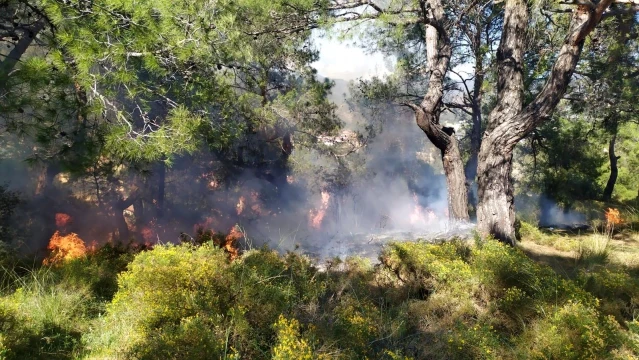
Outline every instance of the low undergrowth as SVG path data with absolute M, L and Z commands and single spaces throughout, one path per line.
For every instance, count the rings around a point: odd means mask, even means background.
M 321 272 L 308 257 L 293 253 L 282 255 L 268 249 L 250 250 L 231 263 L 224 252 L 212 244 L 163 245 L 135 255 L 110 249 L 55 267 L 42 267 L 22 275 L 6 270 L 4 283 L 9 283 L 0 299 L 0 358 L 13 359 L 39 358 L 132 359 L 359 359 L 585 359 L 636 358 L 639 354 L 639 287 L 636 277 L 622 268 L 605 265 L 585 268 L 576 277 L 566 278 L 547 266 L 541 265 L 519 250 L 489 240 L 472 243 L 457 241 L 436 245 L 416 242 L 391 243 L 381 252 L 379 266 L 357 258 L 331 260 Z

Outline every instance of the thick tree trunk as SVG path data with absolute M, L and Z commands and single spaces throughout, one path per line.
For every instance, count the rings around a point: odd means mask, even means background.
M 114 214 L 117 228 L 118 230 L 118 240 L 123 243 L 128 241 L 130 238 L 130 231 L 128 225 L 124 216 L 123 210 L 117 209 Z
M 142 198 L 139 198 L 138 200 L 134 202 L 133 207 L 134 205 L 134 211 L 135 221 L 136 225 L 140 225 L 145 223 L 145 219 L 144 202 Z
M 470 182 L 474 182 L 477 174 L 478 156 L 481 144 L 481 114 L 478 105 L 477 109 L 473 108 L 472 123 L 473 123 L 470 136 L 471 140 L 470 156 L 466 164 L 465 169 L 466 179 Z
M 475 189 L 478 161 L 478 155 L 480 150 L 481 144 L 482 116 L 481 110 L 482 96 L 482 89 L 484 79 L 483 68 L 483 61 L 480 48 L 475 51 L 475 78 L 473 87 L 472 112 L 472 127 L 470 136 L 471 140 L 470 156 L 465 166 L 465 171 L 466 181 L 468 185 L 468 202 L 476 211 L 477 201 L 477 195 Z M 476 45 L 480 46 L 481 42 Z
M 511 177 L 513 149 L 516 142 L 506 137 L 511 130 L 508 126 L 504 126 L 508 121 L 521 112 L 523 106 L 524 92 L 523 62 L 526 33 L 526 28 L 528 24 L 528 12 L 526 0 L 507 0 L 505 5 L 504 24 L 499 47 L 497 51 L 498 77 L 497 87 L 498 93 L 498 101 L 488 120 L 487 132 L 482 142 L 478 156 L 478 203 L 477 210 L 478 230 L 485 235 L 489 234 L 506 243 L 515 244 L 515 235 L 514 192 Z
M 442 153 L 442 161 L 447 183 L 448 193 L 448 198 L 449 214 L 452 219 L 467 221 L 469 220 L 468 209 L 468 197 L 461 155 L 457 141 L 453 134 L 451 137 L 451 142 L 447 148 Z
M 478 156 L 481 144 L 482 122 L 481 103 L 482 105 L 482 90 L 484 78 L 483 61 L 483 52 L 481 48 L 481 25 L 478 22 L 473 45 L 474 49 L 475 64 L 473 90 L 471 102 L 472 120 L 472 126 L 470 136 L 471 143 L 470 156 L 465 168 L 466 178 L 469 183 L 474 183 L 477 174 Z
M 114 213 L 116 224 L 118 230 L 119 240 L 123 242 L 130 240 L 130 231 L 128 225 L 124 216 L 124 210 L 126 209 L 136 202 L 140 194 L 139 189 L 135 188 L 131 193 L 126 199 L 121 199 L 115 203 L 114 207 Z
M 478 230 L 484 234 L 492 234 L 496 239 L 514 245 L 515 235 L 514 189 L 511 177 L 512 165 L 512 149 L 501 149 L 489 143 L 485 139 L 479 157 L 478 176 L 478 204 L 477 208 Z
M 468 208 L 468 198 L 464 170 L 464 166 L 459 149 L 458 143 L 452 128 L 447 128 L 435 123 L 431 116 L 418 107 L 415 111 L 417 124 L 425 133 L 429 139 L 441 152 L 443 166 L 447 184 L 449 217 L 453 220 L 469 221 Z
M 615 131 L 612 136 L 609 143 L 609 149 L 610 171 L 610 175 L 603 193 L 603 201 L 611 201 L 612 196 L 618 175 L 618 171 L 617 162 L 620 157 L 615 155 L 615 144 L 617 135 Z
M 463 161 L 460 154 L 459 147 L 452 128 L 446 128 L 439 123 L 439 117 L 443 95 L 444 81 L 448 68 L 452 52 L 451 42 L 443 27 L 445 18 L 442 5 L 440 0 L 429 0 L 428 4 L 430 11 L 423 7 L 424 12 L 430 12 L 431 18 L 429 23 L 425 24 L 425 36 L 429 73 L 429 87 L 420 105 L 410 104 L 405 104 L 414 110 L 417 124 L 431 141 L 441 152 L 443 165 L 448 187 L 448 197 L 449 217 L 454 220 L 469 221 L 468 200 Z
M 605 10 L 609 7 L 613 0 L 601 0 L 593 9 L 586 5 L 578 5 L 572 13 L 570 28 L 547 80 L 542 89 L 530 104 L 523 109 L 523 56 L 526 33 L 528 9 L 525 0 L 506 0 L 504 22 L 501 40 L 497 55 L 498 69 L 498 104 L 491 113 L 479 154 L 478 179 L 478 229 L 481 234 L 486 235 L 490 234 L 509 244 L 515 244 L 515 225 L 513 187 L 511 179 L 512 161 L 512 153 L 516 144 L 540 124 L 549 118 L 565 92 L 580 56 L 586 36 L 591 32 L 600 21 Z
M 61 171 L 60 166 L 50 161 L 48 161 L 43 164 L 39 174 L 38 174 L 35 193 L 36 196 L 48 196 L 49 192 L 53 187 L 53 183 L 55 178 Z

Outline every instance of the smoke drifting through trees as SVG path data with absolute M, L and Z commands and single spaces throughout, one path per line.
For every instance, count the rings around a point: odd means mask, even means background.
M 265 244 L 280 250 L 291 250 L 300 245 L 302 250 L 321 256 L 332 255 L 332 242 L 357 233 L 372 234 L 396 231 L 407 231 L 424 234 L 441 232 L 446 228 L 447 210 L 445 180 L 441 172 L 436 150 L 415 130 L 411 112 L 389 107 L 375 137 L 367 140 L 358 139 L 355 132 L 379 120 L 364 118 L 366 110 L 354 105 L 349 111 L 342 94 L 335 93 L 331 96 L 340 106 L 339 114 L 347 120 L 340 135 L 319 137 L 316 145 L 295 144 L 296 136 L 292 137 L 294 147 L 287 164 L 277 164 L 278 152 L 260 136 L 245 139 L 243 157 L 253 150 L 261 160 L 232 162 L 222 155 L 204 151 L 175 158 L 164 174 L 153 163 L 141 169 L 121 169 L 114 179 L 62 172 L 56 176 L 52 187 L 46 196 L 34 196 L 38 166 L 29 167 L 22 159 L 3 159 L 0 181 L 22 193 L 22 212 L 33 225 L 19 236 L 23 252 L 44 251 L 53 232 L 56 212 L 69 214 L 74 220 L 67 230 L 76 233 L 88 243 L 123 240 L 122 215 L 130 236 L 140 243 L 179 241 L 181 235 L 194 236 L 198 226 L 211 229 L 215 232 L 229 233 L 237 224 L 253 247 Z M 331 156 L 343 141 L 364 142 L 347 156 Z M 15 138 L 7 142 L 28 148 Z M 160 186 L 164 187 L 163 206 L 160 202 Z M 117 207 L 124 201 L 127 208 Z

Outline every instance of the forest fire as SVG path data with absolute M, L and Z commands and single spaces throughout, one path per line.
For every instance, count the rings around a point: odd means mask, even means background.
M 212 229 L 211 226 L 216 221 L 212 218 L 207 216 L 205 222 L 194 225 L 195 236 L 189 239 L 189 236 L 183 234 L 181 237 L 182 241 L 187 241 L 194 242 L 197 244 L 202 244 L 209 241 L 213 242 L 217 246 L 225 250 L 229 255 L 229 260 L 235 260 L 240 254 L 240 250 L 237 242 L 244 237 L 244 235 L 237 225 L 232 226 L 228 233 L 225 235 Z
M 243 233 L 239 229 L 237 225 L 235 227 L 234 225 L 229 233 L 225 238 L 224 243 L 220 246 L 225 249 L 229 255 L 230 260 L 235 260 L 239 255 L 239 248 L 237 243 L 240 239 L 244 237 Z
M 310 210 L 310 226 L 315 229 L 320 229 L 324 218 L 328 209 L 331 196 L 329 192 L 323 190 L 321 193 L 321 203 L 319 208 Z
M 245 206 L 246 199 L 244 196 L 240 196 L 240 197 L 236 206 L 236 209 L 237 215 L 241 215 L 243 213 Z
M 141 236 L 144 241 L 146 246 L 150 246 L 153 240 L 156 236 L 155 231 L 149 226 L 144 226 L 140 231 Z
M 614 208 L 608 208 L 605 213 L 606 222 L 611 225 L 617 225 L 621 223 L 622 221 L 619 210 Z
M 84 241 L 75 233 L 70 233 L 66 235 L 62 235 L 57 230 L 51 238 L 47 249 L 50 250 L 50 255 L 42 261 L 44 265 L 56 265 L 71 260 L 85 256 L 88 251 Z
M 72 223 L 72 219 L 70 215 L 63 213 L 56 213 L 55 216 L 56 227 L 60 228 L 64 228 L 71 224 Z
M 610 232 L 617 225 L 621 224 L 623 220 L 621 217 L 619 210 L 614 208 L 609 208 L 605 211 L 606 227 Z
M 419 204 L 417 195 L 413 193 L 413 199 L 415 203 L 413 211 L 410 215 L 410 224 L 413 225 L 426 224 L 434 221 L 438 218 L 435 213 L 432 209 L 426 209 Z

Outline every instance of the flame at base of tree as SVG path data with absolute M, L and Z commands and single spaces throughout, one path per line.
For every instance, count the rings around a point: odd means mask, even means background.
M 50 255 L 44 259 L 43 264 L 46 265 L 54 265 L 85 256 L 88 251 L 84 241 L 75 233 L 70 233 L 66 235 L 62 235 L 57 230 L 51 238 L 47 248 L 51 251 Z
M 321 228 L 322 223 L 328 209 L 331 196 L 329 192 L 325 191 L 321 191 L 321 203 L 319 208 L 311 210 L 309 215 L 310 215 L 309 221 L 312 228 L 317 229 Z
M 232 260 L 236 259 L 239 255 L 239 249 L 237 244 L 240 239 L 244 236 L 237 226 L 233 226 L 230 232 L 225 238 L 224 244 L 221 245 L 229 254 L 230 259 Z

